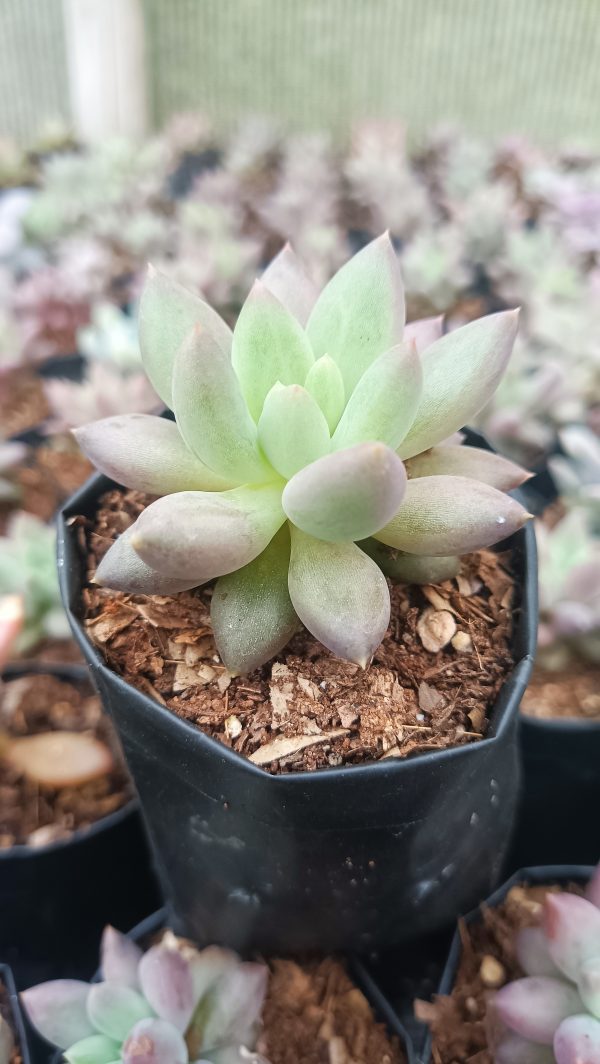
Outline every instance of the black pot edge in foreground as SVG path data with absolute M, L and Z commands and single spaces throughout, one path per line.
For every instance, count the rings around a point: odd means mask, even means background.
M 0 850 L 0 955 L 9 960 L 19 987 L 53 977 L 55 965 L 60 969 L 71 960 L 79 967 L 90 967 L 90 940 L 106 922 L 133 919 L 158 902 L 160 897 L 151 863 L 151 856 L 140 814 L 138 797 L 133 797 L 118 809 L 70 836 L 38 847 L 23 844 Z M 89 672 L 85 666 L 38 663 L 12 663 L 2 671 L 8 680 L 28 675 L 53 675 L 75 684 L 84 684 L 91 691 Z M 124 869 L 128 874 L 122 881 L 118 872 Z M 123 883 L 127 884 L 126 899 L 123 903 Z
M 386 1025 L 389 1031 L 398 1037 L 405 1051 L 407 1064 L 416 1064 L 413 1049 L 409 1038 L 393 1008 L 381 991 L 375 981 L 358 958 L 348 957 L 347 961 L 349 973 L 370 1003 L 378 1020 Z M 154 935 L 171 922 L 168 917 L 167 910 L 163 909 L 152 914 L 138 924 L 128 933 L 128 937 L 138 943 L 144 940 L 147 936 Z M 64 1058 L 60 1052 L 52 1057 L 51 1064 L 62 1064 Z M 100 977 L 100 971 L 93 978 L 97 981 Z
M 169 898 L 180 918 L 187 916 L 186 932 L 197 941 L 221 940 L 238 949 L 253 947 L 269 953 L 295 953 L 313 949 L 368 951 L 452 922 L 498 883 L 514 816 L 518 778 L 516 731 L 518 708 L 531 671 L 537 623 L 537 586 L 533 527 L 528 526 L 511 539 L 521 594 L 514 643 L 516 663 L 496 701 L 488 737 L 477 743 L 407 759 L 313 772 L 270 775 L 126 683 L 106 665 L 79 622 L 83 565 L 70 517 L 94 512 L 99 494 L 117 486 L 105 477 L 95 476 L 64 507 L 59 519 L 59 572 L 63 599 L 72 627 L 108 709 L 117 724 L 136 783 Z M 203 883 L 203 898 L 192 885 Z M 485 443 L 472 432 L 470 442 Z M 164 802 L 168 791 L 178 799 Z
M 467 926 L 481 919 L 481 911 L 484 907 L 493 908 L 500 904 L 512 888 L 521 884 L 537 885 L 550 884 L 586 883 L 591 877 L 594 870 L 593 866 L 564 864 L 565 865 L 552 865 L 525 867 L 514 873 L 488 898 L 463 918 Z M 449 995 L 453 987 L 459 963 L 462 945 L 458 928 L 453 937 L 446 963 L 435 996 Z M 422 1059 L 415 1062 L 415 1064 L 431 1064 L 431 1036 L 426 1041 Z
M 8 994 L 12 1017 L 12 1025 L 16 1043 L 21 1052 L 23 1064 L 32 1064 L 25 1023 L 13 975 L 10 966 L 0 962 L 0 980 L 4 985 Z

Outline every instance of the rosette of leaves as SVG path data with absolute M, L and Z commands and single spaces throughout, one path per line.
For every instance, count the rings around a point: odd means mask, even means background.
M 101 950 L 103 981 L 91 984 L 75 980 L 64 979 L 47 982 L 23 991 L 22 999 L 31 1021 L 43 1036 L 63 1050 L 65 1060 L 72 1064 L 250 1064 L 266 1064 L 253 1050 L 268 979 L 266 965 L 241 961 L 234 953 L 214 946 L 200 950 L 167 931 L 161 941 L 144 951 L 109 925 L 104 932 Z
M 546 897 L 542 927 L 530 927 L 518 932 L 517 955 L 526 977 L 507 984 L 495 996 L 493 1008 L 507 1030 L 494 1051 L 494 1064 L 596 1064 L 600 1056 L 600 868 L 592 879 L 585 898 L 569 893 L 549 893 Z
M 61 601 L 56 568 L 56 534 L 54 528 L 45 524 L 33 515 L 20 511 L 9 517 L 6 534 L 0 538 L 0 595 L 22 595 L 24 607 L 24 620 L 21 633 L 16 643 L 16 650 L 22 653 L 32 648 L 42 639 L 66 639 L 69 635 L 69 627 Z
M 391 615 L 387 575 L 396 580 L 434 582 L 457 573 L 459 556 L 502 540 L 521 527 L 530 515 L 506 493 L 528 476 L 519 467 L 486 451 L 443 443 L 489 400 L 507 364 L 518 325 L 514 310 L 482 318 L 442 337 L 439 318 L 405 326 L 403 290 L 398 263 L 387 235 L 364 248 L 318 294 L 289 247 L 280 253 L 248 295 L 233 332 L 207 304 L 156 272 L 151 272 L 140 305 L 140 337 L 144 366 L 157 392 L 175 414 L 176 422 L 145 416 L 109 418 L 76 432 L 81 447 L 101 471 L 130 488 L 159 495 L 105 555 L 96 573 L 97 583 L 136 594 L 172 594 L 217 578 L 212 599 L 212 621 L 218 650 L 231 673 L 245 673 L 267 661 L 285 645 L 301 621 L 333 653 L 365 666 L 384 636 Z

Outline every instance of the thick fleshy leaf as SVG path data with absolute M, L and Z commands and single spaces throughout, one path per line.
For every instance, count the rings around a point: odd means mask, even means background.
M 422 376 L 419 356 L 414 345 L 408 346 L 401 344 L 379 356 L 361 377 L 347 403 L 332 440 L 333 448 L 337 450 L 367 441 L 379 441 L 395 449 L 406 434 L 415 416 L 422 388 Z
M 530 516 L 518 502 L 488 485 L 467 478 L 450 476 L 431 476 L 408 481 L 403 501 L 397 515 L 374 536 L 388 545 L 410 553 L 437 556 L 461 555 L 492 545 L 509 536 L 522 527 Z
M 328 425 L 324 415 L 313 396 L 302 386 L 276 384 L 267 395 L 258 424 L 259 441 L 268 460 L 274 469 L 286 479 L 292 477 L 296 472 L 329 452 L 331 443 Z
M 252 1042 L 256 1026 L 260 1018 L 269 978 L 269 968 L 262 964 L 245 962 L 239 964 L 225 972 L 217 988 L 207 1020 L 204 1032 L 203 1052 L 228 1044 L 236 1044 L 247 1045 Z
M 345 400 L 345 391 L 343 379 L 338 366 L 329 355 L 323 355 L 314 362 L 307 375 L 304 385 L 306 389 L 316 400 L 325 416 L 330 432 L 334 431 L 344 410 Z
M 586 891 L 586 898 L 600 910 L 600 864 L 598 864 L 588 884 Z
M 318 288 L 308 275 L 301 262 L 288 242 L 264 271 L 261 279 L 263 284 L 298 321 L 304 328 L 318 296 Z
M 288 591 L 288 575 L 290 556 L 290 543 L 289 530 L 286 523 L 267 547 L 253 562 L 233 573 L 221 577 L 216 584 L 211 601 L 211 620 L 218 651 L 229 672 L 236 675 L 249 673 L 273 657 L 285 646 L 299 625 Z
M 543 1046 L 522 1038 L 514 1033 L 508 1033 L 494 1049 L 494 1064 L 555 1064 L 553 1050 L 548 1046 Z
M 519 963 L 528 976 L 545 975 L 559 977 L 561 973 L 551 958 L 548 948 L 546 937 L 541 927 L 534 926 L 522 928 L 516 935 L 515 944 L 516 953 Z
M 101 561 L 96 571 L 94 581 L 98 585 L 133 594 L 149 595 L 153 594 L 169 595 L 198 586 L 206 580 L 203 576 L 188 575 L 183 578 L 174 578 L 159 572 L 144 562 L 131 545 L 131 539 L 137 525 L 133 525 L 128 529 L 115 541 Z
M 579 970 L 577 983 L 580 995 L 588 1011 L 597 1018 L 600 1019 L 600 952 L 595 957 L 583 963 Z
M 21 999 L 32 1023 L 44 1038 L 62 1049 L 66 1049 L 74 1043 L 95 1033 L 94 1026 L 88 1017 L 86 1005 L 90 987 L 88 983 L 76 980 L 61 979 L 40 984 L 21 992 Z
M 122 1048 L 122 1058 L 123 1064 L 187 1064 L 189 1058 L 186 1043 L 181 1033 L 171 1024 L 162 1019 L 149 1018 L 140 1021 L 134 1025 Z
M 582 1011 L 581 1000 L 575 988 L 561 980 L 541 976 L 539 977 L 527 977 L 508 984 L 498 991 L 494 999 L 494 1007 L 501 1020 L 507 1027 L 523 1037 L 545 1045 L 551 1045 L 557 1026 L 567 1017 Z
M 418 352 L 420 353 L 441 338 L 443 331 L 443 315 L 413 321 L 406 324 L 403 337 L 405 344 L 414 341 Z
M 445 335 L 422 353 L 423 391 L 415 419 L 399 450 L 401 457 L 409 458 L 439 443 L 467 423 L 488 401 L 495 391 L 508 363 L 518 328 L 518 311 L 505 311 L 483 317 Z
M 269 468 L 258 448 L 256 427 L 249 413 L 229 357 L 221 350 L 207 331 L 195 329 L 179 349 L 175 360 L 173 374 L 173 404 L 180 432 L 189 448 L 210 468 L 223 477 L 236 483 L 255 482 L 269 478 Z
M 140 961 L 139 970 L 140 981 L 143 995 L 159 1017 L 167 1021 L 183 1033 L 191 1018 L 195 1004 L 193 982 L 189 965 L 178 949 L 171 949 L 161 943 L 147 950 Z
M 357 545 L 368 554 L 378 565 L 386 576 L 396 583 L 419 584 L 437 584 L 456 576 L 460 568 L 460 560 L 456 557 L 432 557 L 412 555 L 393 549 L 373 538 L 360 541 Z
M 151 504 L 138 518 L 131 537 L 131 544 L 144 562 L 167 576 L 186 581 L 188 574 L 209 579 L 231 572 L 249 563 L 263 551 L 285 520 L 281 504 L 281 483 L 257 487 L 248 486 L 221 493 L 199 492 L 184 492 L 164 497 Z
M 554 1039 L 554 1052 L 556 1064 L 600 1064 L 600 1022 L 592 1017 L 581 1015 L 568 1018 L 559 1026 Z
M 104 928 L 101 944 L 100 960 L 103 977 L 105 981 L 127 986 L 139 990 L 138 966 L 142 956 L 142 951 L 133 941 L 113 927 L 109 925 Z
M 401 504 L 406 485 L 406 476 L 403 464 L 393 450 L 380 443 L 362 443 L 322 458 L 303 469 L 292 478 L 285 487 L 282 498 L 283 507 L 289 519 L 299 528 L 310 535 L 330 542 L 353 541 L 366 538 L 382 527 Z
M 100 472 L 121 484 L 138 491 L 159 495 L 186 490 L 222 490 L 234 486 L 237 481 L 226 480 L 216 474 L 195 456 L 184 443 L 176 424 L 163 418 L 142 414 L 126 414 L 103 419 L 74 430 L 74 434 L 81 449 Z
M 378 356 L 398 344 L 402 338 L 405 314 L 404 295 L 398 260 L 387 233 L 366 246 L 340 269 L 323 289 L 310 316 L 306 330 L 316 357 L 329 354 L 340 368 L 348 397 L 364 372 Z
M 550 955 L 558 967 L 572 980 L 577 980 L 580 966 L 589 959 L 600 956 L 600 910 L 587 900 L 567 892 L 547 894 L 544 909 L 544 927 Z
M 406 461 L 407 472 L 410 479 L 436 475 L 447 475 L 467 477 L 490 485 L 501 491 L 507 492 L 517 487 L 530 478 L 532 474 L 505 458 L 484 449 L 458 445 L 440 445 L 432 448 Z
M 177 352 L 193 328 L 198 325 L 211 336 L 218 348 L 228 356 L 231 350 L 232 336 L 231 330 L 215 311 L 199 297 L 150 266 L 139 306 L 139 337 L 144 368 L 154 388 L 162 400 L 172 409 L 173 403 L 171 386 L 174 361 Z
M 95 1034 L 77 1042 L 64 1053 L 65 1060 L 72 1064 L 109 1064 L 120 1056 L 120 1043 L 103 1035 Z
M 279 301 L 263 283 L 256 282 L 242 308 L 235 327 L 232 348 L 232 362 L 250 413 L 256 422 L 260 416 L 264 401 L 274 384 L 303 384 L 307 374 L 314 360 L 310 344 L 306 335 L 296 319 Z
M 390 602 L 387 582 L 378 566 L 353 543 L 328 543 L 307 535 L 297 528 L 291 527 L 292 546 L 289 577 L 290 596 L 296 612 L 303 623 L 315 637 L 336 655 L 365 667 L 385 634 L 390 618 Z
M 134 1024 L 153 1015 L 151 1007 L 138 992 L 131 988 L 105 982 L 91 985 L 87 1000 L 87 1011 L 89 1019 L 97 1031 L 120 1043 L 126 1038 Z

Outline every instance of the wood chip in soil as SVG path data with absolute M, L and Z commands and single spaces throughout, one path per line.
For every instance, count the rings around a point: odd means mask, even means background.
M 290 960 L 276 959 L 270 962 L 271 976 L 268 987 L 257 1048 L 271 1064 L 405 1064 L 406 1059 L 398 1038 L 389 1034 L 385 1026 L 377 1021 L 369 1002 L 349 977 L 342 963 L 333 957 L 318 961 L 299 963 Z
M 515 935 L 522 928 L 539 924 L 542 913 L 543 901 L 548 892 L 562 890 L 556 886 L 524 886 L 514 886 L 500 905 L 494 908 L 481 907 L 481 920 L 468 925 L 462 919 L 459 923 L 462 950 L 454 986 L 450 995 L 434 997 L 433 1002 L 419 1001 L 415 1003 L 415 1016 L 430 1027 L 432 1034 L 432 1064 L 494 1064 L 490 1042 L 494 1041 L 494 1027 L 489 1006 L 495 991 L 506 983 L 525 975 L 516 958 Z M 571 885 L 566 889 L 574 893 L 582 893 L 577 886 Z
M 121 807 L 132 797 L 132 789 L 112 727 L 103 712 L 98 696 L 71 683 L 65 682 L 52 675 L 29 675 L 2 683 L 0 690 L 0 728 L 13 737 L 36 734 L 48 731 L 65 730 L 90 733 L 109 745 L 115 757 L 115 767 L 111 773 L 80 786 L 55 788 L 43 787 L 28 779 L 7 761 L 0 759 L 0 850 L 17 844 L 42 845 L 68 837 L 75 831 L 85 828 Z
M 548 720 L 570 718 L 590 722 L 600 723 L 600 666 L 580 661 L 560 670 L 552 671 L 536 667 L 522 703 L 522 712 L 529 716 Z
M 389 757 L 402 757 L 478 741 L 487 733 L 489 712 L 513 663 L 511 644 L 514 592 L 509 553 L 499 554 L 486 550 L 466 557 L 457 579 L 424 588 L 391 585 L 392 615 L 388 631 L 368 670 L 334 657 L 303 628 L 277 657 L 247 677 L 231 678 L 219 658 L 210 623 L 211 585 L 174 596 L 135 596 L 112 591 L 89 584 L 84 588 L 82 607 L 88 634 L 118 674 L 206 733 L 254 761 L 277 740 L 313 740 L 282 747 L 286 752 L 263 767 L 273 773 L 352 765 Z M 75 518 L 82 551 L 86 554 L 89 581 L 112 542 L 135 520 L 152 498 L 137 492 L 113 490 L 101 499 L 95 521 Z

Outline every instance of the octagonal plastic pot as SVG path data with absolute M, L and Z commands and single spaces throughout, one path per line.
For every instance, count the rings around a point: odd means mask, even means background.
M 126 805 L 71 836 L 42 846 L 17 845 L 0 850 L 0 956 L 10 964 L 19 988 L 65 974 L 84 976 L 93 973 L 99 935 L 106 923 L 128 924 L 146 914 L 161 898 L 151 864 L 151 857 L 136 799 L 131 799 Z M 2 674 L 8 679 L 32 673 L 51 674 L 71 683 L 89 686 L 88 672 L 84 667 L 43 665 L 11 666 Z
M 79 514 L 94 515 L 99 496 L 116 485 L 97 475 L 64 507 L 59 524 L 59 564 L 63 601 L 106 708 L 115 722 L 139 794 L 166 895 L 185 933 L 200 943 L 218 941 L 239 949 L 258 948 L 270 953 L 352 949 L 360 952 L 391 945 L 447 924 L 490 892 L 499 878 L 515 814 L 518 784 L 516 731 L 518 707 L 530 674 L 537 622 L 537 589 L 534 533 L 530 526 L 511 538 L 519 597 L 513 645 L 516 664 L 505 682 L 492 711 L 488 736 L 477 743 L 403 760 L 392 759 L 353 767 L 273 776 L 211 738 L 125 682 L 110 669 L 88 639 L 81 622 L 81 594 L 85 568 L 69 518 Z

